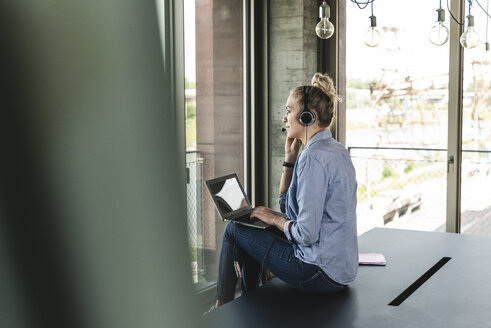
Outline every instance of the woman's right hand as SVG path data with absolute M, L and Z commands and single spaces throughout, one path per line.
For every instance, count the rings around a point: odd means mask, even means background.
M 295 163 L 302 144 L 301 140 L 295 138 L 291 138 L 287 136 L 285 142 L 285 161 L 289 163 Z

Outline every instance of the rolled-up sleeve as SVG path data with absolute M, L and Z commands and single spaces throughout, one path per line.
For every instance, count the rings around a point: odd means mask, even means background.
M 294 243 L 296 243 L 296 242 L 291 233 L 291 228 L 294 222 L 295 221 L 288 220 L 284 225 L 283 227 L 284 233 L 288 240 Z
M 286 205 L 285 207 L 286 201 L 287 193 L 283 193 L 278 196 L 278 197 L 280 209 L 281 212 L 285 214 L 286 212 Z
M 290 221 L 285 224 L 285 234 L 289 240 L 294 240 L 298 245 L 307 246 L 314 244 L 319 240 L 321 224 L 328 185 L 328 179 L 327 168 L 319 160 L 306 155 L 298 165 L 297 171 L 298 179 L 298 184 L 296 192 L 296 199 L 298 203 L 299 212 L 296 221 Z

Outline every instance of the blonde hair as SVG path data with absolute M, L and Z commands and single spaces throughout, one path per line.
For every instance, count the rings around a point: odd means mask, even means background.
M 334 114 L 334 110 L 336 105 L 340 100 L 336 93 L 333 81 L 327 74 L 315 73 L 311 81 L 312 86 L 309 92 L 307 108 L 315 113 L 317 118 L 316 119 L 318 123 L 321 127 L 327 127 L 331 124 Z M 291 94 L 302 110 L 304 106 L 304 97 L 305 97 L 303 85 L 292 90 Z

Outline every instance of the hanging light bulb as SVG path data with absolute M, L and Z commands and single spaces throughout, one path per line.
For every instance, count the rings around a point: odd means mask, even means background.
M 378 28 L 376 26 L 376 17 L 372 15 L 371 17 L 370 15 L 370 27 L 366 33 L 365 32 L 364 40 L 365 44 L 370 47 L 375 47 L 379 45 L 381 40 L 382 35 Z
M 330 38 L 333 34 L 334 32 L 334 28 L 333 24 L 329 21 L 330 15 L 330 7 L 326 2 L 326 0 L 324 0 L 320 7 L 319 8 L 319 15 L 320 21 L 316 26 L 316 33 L 319 38 L 326 39 Z
M 478 33 L 474 30 L 474 16 L 470 15 L 467 16 L 468 22 L 467 28 L 465 31 L 461 36 L 460 38 L 460 42 L 463 47 L 467 49 L 471 49 L 477 46 L 479 42 L 479 37 Z
M 431 30 L 430 31 L 429 38 L 431 43 L 435 45 L 440 46 L 444 44 L 448 41 L 449 36 L 449 32 L 448 28 L 444 25 L 445 17 L 445 11 L 441 8 L 436 10 L 437 12 L 437 24 L 433 26 Z

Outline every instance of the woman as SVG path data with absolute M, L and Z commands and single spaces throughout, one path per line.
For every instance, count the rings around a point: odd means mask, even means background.
M 301 86 L 292 90 L 287 101 L 285 115 L 283 119 L 287 133 L 285 144 L 285 158 L 279 191 L 279 201 L 282 214 L 265 207 L 257 207 L 251 214 L 251 218 L 256 217 L 272 226 L 264 231 L 229 222 L 224 233 L 220 258 L 217 288 L 217 302 L 212 309 L 234 299 L 237 280 L 241 277 L 243 293 L 257 288 L 262 268 L 266 268 L 281 280 L 294 287 L 305 291 L 320 292 L 339 291 L 355 280 L 358 264 L 358 251 L 356 221 L 356 188 L 355 171 L 348 153 L 344 147 L 333 139 L 328 128 L 332 120 L 337 97 L 330 76 L 315 73 L 310 86 Z M 299 156 L 301 144 L 306 145 Z

